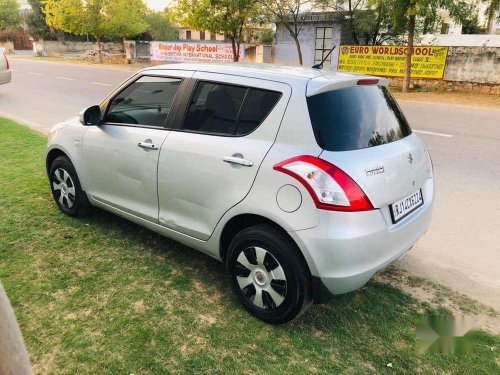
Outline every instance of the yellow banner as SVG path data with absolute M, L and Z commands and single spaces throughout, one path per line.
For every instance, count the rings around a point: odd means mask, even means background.
M 405 72 L 405 66 L 407 47 L 403 46 L 372 46 L 350 45 L 341 45 L 340 48 L 338 62 L 338 70 L 348 72 L 381 76 L 398 77 L 403 77 Z M 424 78 L 441 79 L 443 78 L 447 55 L 448 51 L 448 47 L 433 46 L 414 46 L 413 49 L 411 73 L 411 78 Z

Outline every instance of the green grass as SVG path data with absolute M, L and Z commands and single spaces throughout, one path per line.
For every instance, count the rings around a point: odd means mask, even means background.
M 356 292 L 337 298 L 327 305 L 314 306 L 296 322 L 278 327 L 267 325 L 253 318 L 243 310 L 232 295 L 227 282 L 223 265 L 195 251 L 100 210 L 87 219 L 73 219 L 60 214 L 52 200 L 44 169 L 44 153 L 46 139 L 10 121 L 0 119 L 0 277 L 15 309 L 36 373 L 119 373 L 123 374 L 178 373 L 346 373 L 498 373 L 499 338 L 482 332 L 472 334 L 479 344 L 473 354 L 461 356 L 433 354 L 417 354 L 415 348 L 415 328 L 423 312 L 422 305 L 410 296 L 386 284 L 373 282 Z M 394 368 L 385 367 L 390 361 Z

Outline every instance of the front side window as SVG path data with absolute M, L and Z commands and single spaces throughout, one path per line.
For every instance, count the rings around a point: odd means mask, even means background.
M 197 87 L 189 105 L 183 127 L 184 130 L 210 134 L 230 135 L 239 136 L 248 134 L 257 128 L 267 116 L 281 97 L 281 93 L 267 90 L 210 82 L 200 82 Z
M 182 80 L 174 78 L 143 76 L 128 86 L 112 99 L 104 122 L 127 124 L 136 124 L 163 127 L 170 111 L 176 94 Z

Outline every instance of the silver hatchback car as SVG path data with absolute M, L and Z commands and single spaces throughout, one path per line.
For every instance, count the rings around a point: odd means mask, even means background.
M 235 64 L 176 64 L 155 67 L 140 71 L 110 94 L 100 105 L 88 108 L 80 114 L 80 118 L 56 125 L 50 132 L 46 163 L 52 194 L 60 210 L 70 216 L 83 216 L 94 206 L 110 211 L 225 262 L 233 290 L 246 309 L 255 316 L 269 323 L 285 323 L 300 315 L 313 302 L 326 302 L 335 295 L 350 292 L 362 286 L 378 271 L 405 254 L 425 232 L 430 224 L 434 190 L 431 160 L 423 143 L 411 130 L 404 116 L 388 90 L 384 79 L 309 68 Z
M 11 80 L 11 73 L 8 60 L 7 57 L 3 51 L 0 51 L 0 85 L 9 83 Z

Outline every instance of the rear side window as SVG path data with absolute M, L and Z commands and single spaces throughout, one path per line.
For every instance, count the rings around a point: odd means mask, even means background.
M 411 130 L 406 120 L 394 99 L 385 87 L 375 86 L 355 86 L 331 91 L 312 96 L 307 98 L 308 107 L 311 121 L 316 140 L 319 146 L 328 151 L 344 151 L 355 150 L 385 144 L 399 140 L 411 134 Z
M 197 87 L 189 105 L 183 126 L 183 130 L 209 134 L 240 136 L 249 134 L 259 126 L 271 111 L 281 96 L 281 94 L 273 91 L 212 82 L 200 82 Z
M 254 129 L 258 127 L 268 115 L 281 97 L 281 93 L 265 90 L 252 88 L 247 95 L 247 99 L 240 115 L 236 132 L 237 135 L 242 135 L 251 133 Z
M 172 105 L 174 98 L 182 80 L 174 78 L 143 76 L 128 86 L 111 100 L 105 122 L 128 124 L 137 124 L 162 127 L 164 126 Z

